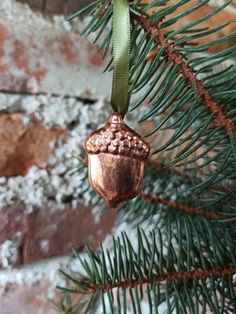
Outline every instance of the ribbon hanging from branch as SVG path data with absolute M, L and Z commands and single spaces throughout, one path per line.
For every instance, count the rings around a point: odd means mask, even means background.
M 113 53 L 113 79 L 112 88 L 111 105 L 114 111 L 119 113 L 123 116 L 127 113 L 129 105 L 129 72 L 130 50 L 130 23 L 129 0 L 113 0 Z

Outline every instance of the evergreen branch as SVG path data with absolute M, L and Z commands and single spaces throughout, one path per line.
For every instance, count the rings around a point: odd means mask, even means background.
M 102 244 L 96 254 L 88 247 L 87 257 L 83 258 L 76 254 L 79 264 L 79 274 L 74 271 L 70 274 L 62 273 L 68 281 L 69 287 L 61 288 L 65 293 L 71 293 L 83 295 L 81 303 L 85 301 L 86 311 L 76 311 L 72 313 L 91 313 L 98 298 L 102 298 L 103 306 L 103 313 L 113 313 L 116 308 L 118 313 L 126 310 L 130 305 L 135 313 L 142 313 L 140 303 L 144 299 L 148 300 L 150 313 L 160 305 L 164 299 L 171 305 L 173 298 L 178 297 L 173 304 L 175 308 L 180 306 L 191 312 L 198 306 L 204 301 L 214 313 L 232 313 L 236 308 L 232 277 L 236 272 L 235 240 L 225 247 L 224 239 L 219 239 L 219 243 L 215 243 L 215 237 L 210 237 L 205 247 L 201 242 L 193 242 L 184 236 L 181 228 L 175 235 L 170 229 L 167 235 L 167 242 L 164 244 L 164 236 L 158 229 L 147 236 L 143 229 L 138 229 L 136 245 L 130 241 L 126 233 L 122 233 L 120 237 L 113 238 L 112 248 L 104 250 Z M 198 296 L 195 301 L 190 303 L 186 295 L 193 297 L 193 293 Z M 224 298 L 224 303 L 215 299 L 215 294 Z M 200 298 L 203 292 L 205 298 Z M 105 302 L 106 295 L 109 303 Z M 211 289 L 206 288 L 211 284 Z M 222 245 L 225 249 L 222 253 Z M 83 269 L 84 275 L 80 275 Z M 130 298 L 126 295 L 130 292 Z M 173 313 L 170 309 L 168 313 Z
M 169 170 L 170 171 L 175 175 L 182 177 L 187 180 L 193 182 L 193 181 L 197 184 L 201 184 L 202 182 L 200 178 L 198 179 L 197 177 L 193 176 L 193 174 L 188 171 L 190 170 L 184 171 L 179 170 L 175 167 L 169 168 L 164 165 L 166 164 L 156 161 L 158 160 L 149 159 L 147 162 L 147 164 L 151 165 L 157 168 L 158 171 L 165 172 Z M 208 185 L 208 189 L 212 189 L 212 190 L 224 193 L 230 193 L 230 190 L 225 186 L 219 186 L 212 184 L 213 185 Z M 200 176 L 201 178 L 201 174 L 200 172 Z
M 220 269 L 198 269 L 193 271 L 187 272 L 177 272 L 165 274 L 161 276 L 153 273 L 151 277 L 143 277 L 142 280 L 138 279 L 122 280 L 124 281 L 116 282 L 109 281 L 103 284 L 92 283 L 87 280 L 81 280 L 81 286 L 86 287 L 88 292 L 98 292 L 98 290 L 104 293 L 108 292 L 110 290 L 118 288 L 126 289 L 129 288 L 134 288 L 140 285 L 149 284 L 153 284 L 163 282 L 198 280 L 200 279 L 207 278 L 221 277 L 231 275 L 236 275 L 236 267 L 227 267 Z M 78 286 L 77 293 L 83 293 Z M 78 279 L 73 279 L 76 280 Z
M 192 70 L 188 63 L 184 60 L 183 56 L 174 51 L 174 45 L 168 42 L 163 35 L 158 26 L 152 24 L 150 20 L 147 19 L 147 17 L 139 16 L 132 14 L 133 18 L 137 21 L 150 36 L 155 38 L 157 44 L 166 49 L 165 50 L 166 57 L 179 67 L 179 73 L 185 76 L 189 84 L 190 85 L 198 90 L 199 94 L 202 98 L 204 104 L 208 110 L 210 112 L 214 114 L 215 124 L 216 126 L 220 126 L 225 132 L 228 136 L 231 131 L 232 131 L 236 140 L 236 127 L 233 120 L 227 118 L 219 104 L 215 101 L 203 84 L 196 76 L 196 74 L 192 72 Z M 149 56 L 145 57 L 149 59 Z
M 224 215 L 218 214 L 214 212 L 208 211 L 205 209 L 197 208 L 183 204 L 175 202 L 155 196 L 154 196 L 140 192 L 139 196 L 153 204 L 159 204 L 175 209 L 175 210 L 194 215 L 204 217 L 209 219 L 218 220 L 223 220 L 227 218 Z

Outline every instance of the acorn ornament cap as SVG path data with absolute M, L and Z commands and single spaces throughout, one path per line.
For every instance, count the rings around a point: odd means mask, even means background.
M 104 127 L 92 133 L 85 142 L 85 149 L 88 155 L 88 162 L 89 180 L 94 190 L 104 198 L 109 207 L 114 208 L 121 202 L 133 198 L 138 195 L 140 191 L 144 173 L 144 162 L 148 157 L 150 153 L 150 147 L 137 133 L 126 125 L 123 121 L 122 115 L 118 113 L 113 113 L 108 120 Z

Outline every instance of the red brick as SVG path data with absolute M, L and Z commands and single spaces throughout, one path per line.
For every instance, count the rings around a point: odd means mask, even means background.
M 49 282 L 45 279 L 36 284 L 32 286 L 28 285 L 18 285 L 16 284 L 12 285 L 8 285 L 5 290 L 0 297 L 1 307 L 1 314 L 11 314 L 15 313 L 20 314 L 54 314 L 59 313 L 54 309 L 53 305 L 48 298 L 47 292 L 50 288 Z
M 100 67 L 105 64 L 104 60 L 102 60 L 103 51 L 97 52 L 98 47 L 93 45 L 94 44 L 88 43 L 87 46 L 87 51 L 89 63 L 96 67 Z
M 98 245 L 111 230 L 114 224 L 116 213 L 115 211 L 110 210 L 103 214 L 99 222 L 96 222 L 90 208 L 80 205 L 77 209 L 73 209 L 68 206 L 67 208 L 58 210 L 55 208 L 45 208 L 34 212 L 29 215 L 25 213 L 23 208 L 15 207 L 10 207 L 2 209 L 0 215 L 0 245 L 7 240 L 14 240 L 17 234 L 21 234 L 19 246 L 18 258 L 16 265 L 28 263 L 46 258 L 70 254 L 72 254 L 72 249 L 82 249 L 84 244 L 88 243 L 95 249 Z
M 50 54 L 55 56 L 55 61 L 62 62 L 62 60 L 66 61 L 69 65 L 74 65 L 78 63 L 79 61 L 79 52 L 76 48 L 71 38 L 70 38 L 66 35 L 61 35 L 61 36 L 48 41 L 46 45 L 47 48 Z
M 66 11 L 65 9 L 65 14 L 71 15 L 75 13 L 80 9 L 87 5 L 91 2 L 93 1 L 91 0 L 79 0 L 81 1 L 75 0 L 68 0 L 66 6 L 65 4 Z
M 45 129 L 41 123 L 36 121 L 32 122 L 28 125 L 24 125 L 22 121 L 24 114 L 12 114 L 2 113 L 0 116 L 0 176 L 8 176 L 25 175 L 30 167 L 34 165 L 42 168 L 52 152 L 52 148 L 48 143 L 55 142 L 58 138 L 66 135 L 66 131 L 62 129 L 56 128 L 49 130 Z
M 15 39 L 13 43 L 14 51 L 13 49 L 12 57 L 18 69 L 25 71 L 27 74 L 29 71 L 29 58 L 27 58 L 27 49 L 25 45 L 20 41 Z
M 93 0 L 17 0 L 22 3 L 27 4 L 34 10 L 40 11 L 47 14 L 47 15 L 58 14 L 72 14 L 79 10 L 81 8 L 88 4 L 88 3 L 92 1 Z
M 4 24 L 0 23 L 0 37 L 1 45 L 2 43 L 3 44 L 5 40 L 9 37 L 10 34 L 7 28 Z M 2 49 L 2 45 L 1 46 Z
M 45 9 L 44 8 L 44 13 L 49 14 L 62 14 L 64 13 L 64 9 L 65 1 L 63 0 L 46 0 Z
M 43 5 L 45 0 L 17 0 L 22 3 L 27 4 L 34 10 L 38 10 L 42 11 L 43 9 Z

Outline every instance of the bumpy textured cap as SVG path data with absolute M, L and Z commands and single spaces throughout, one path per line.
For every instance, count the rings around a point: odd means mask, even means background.
M 150 153 L 150 148 L 148 144 L 134 131 L 126 125 L 123 121 L 121 114 L 117 113 L 113 113 L 108 120 L 104 127 L 92 133 L 86 141 L 85 144 L 85 149 L 89 154 L 110 153 L 110 154 L 128 156 L 139 159 L 143 160 L 147 159 Z

